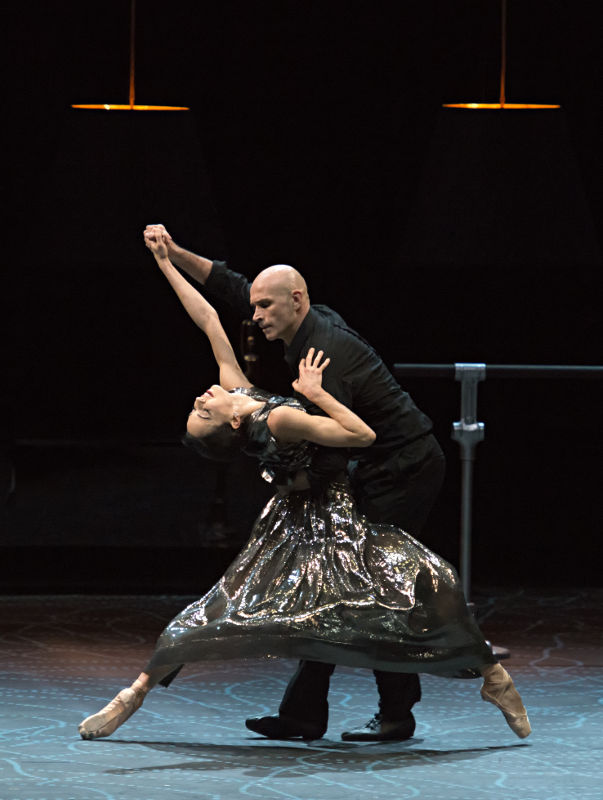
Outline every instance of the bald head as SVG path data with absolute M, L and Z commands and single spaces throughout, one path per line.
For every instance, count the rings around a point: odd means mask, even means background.
M 271 266 L 260 272 L 251 285 L 250 294 L 250 302 L 255 307 L 254 318 L 268 340 L 281 339 L 288 345 L 309 310 L 310 304 L 306 283 L 301 274 L 291 266 L 280 264 Z
M 252 286 L 268 286 L 277 291 L 282 291 L 289 292 L 297 290 L 307 297 L 308 293 L 306 282 L 298 270 L 288 265 L 282 264 L 273 265 L 261 271 L 256 277 Z

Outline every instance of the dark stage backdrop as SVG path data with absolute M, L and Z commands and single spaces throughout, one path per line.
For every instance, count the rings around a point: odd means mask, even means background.
M 435 255 L 443 231 L 414 216 L 430 194 L 432 148 L 442 149 L 441 102 L 497 99 L 499 3 L 287 0 L 201 4 L 187 0 L 170 6 L 151 0 L 138 3 L 137 102 L 191 106 L 185 118 L 72 111 L 69 103 L 127 101 L 129 3 L 96 1 L 84 4 L 8 4 L 9 54 L 15 67 L 8 97 L 10 145 L 3 154 L 9 206 L 5 236 L 5 380 L 2 391 L 3 480 L 9 482 L 11 458 L 19 466 L 13 505 L 5 509 L 5 546 L 199 547 L 216 476 L 207 465 L 195 466 L 175 446 L 193 395 L 216 378 L 206 344 L 184 315 L 140 240 L 144 223 L 163 221 L 179 242 L 207 256 L 223 258 L 250 276 L 269 263 L 290 262 L 305 272 L 314 301 L 333 305 L 389 362 L 601 363 L 601 242 L 600 54 L 594 4 L 509 3 L 508 101 L 561 102 L 568 159 L 561 170 L 551 154 L 550 173 L 571 184 L 571 221 L 579 204 L 589 219 L 564 235 L 563 248 L 544 249 L 527 236 L 507 260 L 480 250 L 480 258 Z M 476 480 L 475 582 L 591 582 L 600 580 L 595 534 L 601 526 L 601 500 L 597 485 L 603 448 L 602 383 L 489 381 L 480 388 L 479 418 L 486 422 L 486 441 L 479 446 Z M 449 478 L 427 534 L 435 547 L 456 561 L 459 471 L 449 428 L 460 412 L 457 384 L 413 379 L 406 386 L 434 422 L 449 459 Z M 234 470 L 229 493 L 243 498 L 232 521 L 240 542 L 263 493 L 248 462 Z M 261 347 L 265 379 L 281 390 L 288 389 L 277 346 L 272 353 Z M 454 214 L 464 222 L 476 213 L 474 179 L 454 195 Z M 530 199 L 543 226 L 551 193 Z M 513 210 L 518 184 L 510 181 L 503 208 Z M 238 339 L 238 321 L 225 316 L 230 334 Z M 476 235 L 484 243 L 491 232 L 476 225 Z

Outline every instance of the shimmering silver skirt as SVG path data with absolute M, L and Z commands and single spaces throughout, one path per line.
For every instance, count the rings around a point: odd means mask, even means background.
M 373 525 L 357 512 L 353 499 L 344 485 L 333 483 L 319 500 L 304 492 L 273 496 L 257 519 L 249 541 L 218 583 L 206 595 L 183 610 L 163 631 L 147 669 L 202 660 L 275 656 L 290 657 L 392 671 L 421 672 L 449 675 L 495 661 L 467 606 L 455 569 L 404 531 L 389 525 Z

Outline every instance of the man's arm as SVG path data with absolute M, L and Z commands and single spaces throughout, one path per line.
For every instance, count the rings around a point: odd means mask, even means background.
M 204 286 L 212 270 L 213 262 L 208 259 L 193 253 L 175 243 L 171 236 L 162 224 L 157 224 L 153 225 L 147 225 L 143 234 L 146 247 L 152 249 L 150 245 L 156 243 L 157 237 L 161 233 L 164 242 L 167 246 L 169 260 L 181 269 L 194 279 Z
M 253 310 L 249 302 L 250 283 L 244 276 L 229 269 L 224 262 L 210 260 L 195 254 L 176 244 L 163 225 L 147 225 L 143 235 L 146 246 L 151 250 L 159 231 L 167 247 L 170 261 L 204 286 L 209 295 L 216 300 L 220 300 L 243 319 L 252 317 Z

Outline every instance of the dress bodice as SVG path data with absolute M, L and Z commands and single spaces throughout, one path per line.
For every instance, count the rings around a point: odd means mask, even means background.
M 252 413 L 247 424 L 247 442 L 242 451 L 259 460 L 262 470 L 262 477 L 267 481 L 286 485 L 290 476 L 300 470 L 309 467 L 317 446 L 307 441 L 279 443 L 269 429 L 267 422 L 270 412 L 280 406 L 288 406 L 306 412 L 298 400 L 271 394 L 263 390 L 253 387 L 235 389 L 234 392 L 246 395 L 263 402 L 263 406 Z

